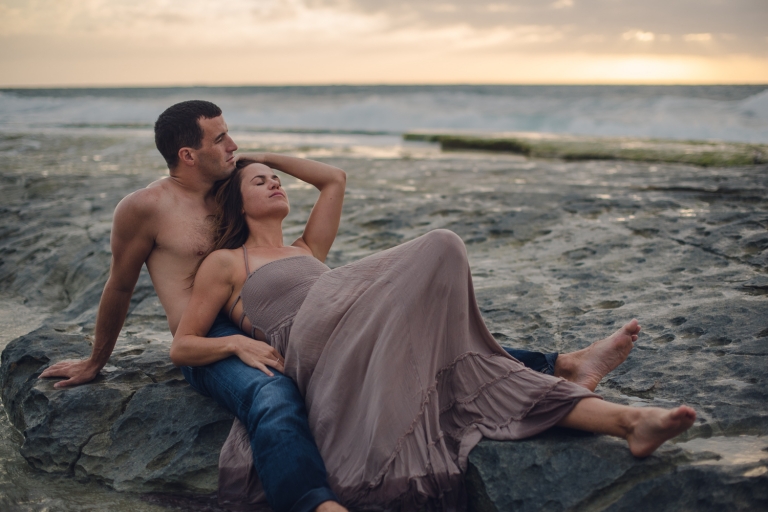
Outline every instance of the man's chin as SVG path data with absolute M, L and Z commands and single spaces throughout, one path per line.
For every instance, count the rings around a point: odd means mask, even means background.
M 233 159 L 233 161 L 227 163 L 224 169 L 222 174 L 223 174 L 225 178 L 230 176 L 234 171 L 236 168 L 236 163 Z

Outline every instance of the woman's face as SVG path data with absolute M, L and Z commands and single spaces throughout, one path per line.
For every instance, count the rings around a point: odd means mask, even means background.
M 242 175 L 241 190 L 244 214 L 255 219 L 277 216 L 282 219 L 289 213 L 290 208 L 287 196 L 275 171 L 262 164 L 251 164 L 242 169 Z

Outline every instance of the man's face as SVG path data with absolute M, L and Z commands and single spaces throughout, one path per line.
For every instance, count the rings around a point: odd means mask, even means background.
M 201 147 L 195 150 L 199 169 L 208 176 L 215 180 L 223 179 L 229 176 L 235 168 L 235 160 L 234 153 L 238 148 L 228 133 L 228 129 L 222 115 L 214 118 L 199 118 L 198 122 L 203 131 L 203 136 Z

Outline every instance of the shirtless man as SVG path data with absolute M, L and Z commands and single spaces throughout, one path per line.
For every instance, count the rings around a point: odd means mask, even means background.
M 108 361 L 126 317 L 131 297 L 142 266 L 146 264 L 158 296 L 167 316 L 170 330 L 174 334 L 191 294 L 189 277 L 213 243 L 209 220 L 214 208 L 211 192 L 214 183 L 229 176 L 234 169 L 236 145 L 230 136 L 220 109 L 214 104 L 203 101 L 189 101 L 172 106 L 159 117 L 155 126 L 156 145 L 168 164 L 171 175 L 123 198 L 115 210 L 111 238 L 112 259 L 110 273 L 100 301 L 91 357 L 81 361 L 62 361 L 45 370 L 40 377 L 65 377 L 54 386 L 60 388 L 91 382 Z M 181 369 L 194 388 L 210 396 L 237 416 L 251 431 L 255 466 L 263 484 L 268 501 L 274 510 L 343 510 L 327 484 L 325 468 L 309 431 L 302 398 L 292 380 L 278 372 L 271 377 L 252 366 L 262 364 L 282 371 L 282 357 L 269 345 L 257 340 L 250 340 L 239 347 L 239 355 L 207 366 Z M 559 355 L 507 350 L 531 368 L 565 378 L 593 390 L 604 376 L 626 359 L 640 329 L 634 319 L 611 336 L 577 352 Z M 247 155 L 278 170 L 305 164 L 306 160 L 273 154 Z M 241 333 L 230 320 L 221 315 L 207 336 L 218 337 Z M 236 396 L 228 391 L 234 388 L 242 392 Z
M 189 278 L 212 244 L 210 217 L 213 213 L 213 199 L 210 193 L 215 182 L 227 178 L 234 169 L 236 145 L 230 136 L 220 109 L 210 102 L 192 101 L 172 106 L 159 117 L 155 127 L 156 145 L 168 163 L 171 175 L 123 198 L 115 210 L 111 238 L 112 259 L 110 273 L 99 304 L 92 354 L 87 360 L 61 362 L 46 369 L 40 377 L 68 377 L 54 386 L 60 388 L 92 381 L 107 362 L 126 317 L 131 297 L 142 267 L 145 263 L 166 315 L 171 333 L 175 332 L 191 293 Z M 222 391 L 209 382 L 203 382 L 203 393 L 211 396 L 250 426 L 254 417 L 261 422 L 248 431 L 258 438 L 254 444 L 254 463 L 271 506 L 276 511 L 343 511 L 326 481 L 326 470 L 308 427 L 303 399 L 291 379 L 277 372 L 271 377 L 233 357 L 217 367 L 224 378 L 235 378 L 246 372 L 250 386 L 233 384 L 250 396 L 220 397 Z M 252 340 L 243 344 L 241 358 L 284 370 L 274 362 L 278 353 L 264 342 Z M 296 165 L 299 159 L 277 156 L 276 161 L 264 160 L 277 169 Z M 233 334 L 231 322 L 223 318 L 213 327 L 219 336 Z

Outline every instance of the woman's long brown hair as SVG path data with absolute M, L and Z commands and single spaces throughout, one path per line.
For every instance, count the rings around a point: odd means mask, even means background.
M 235 249 L 241 247 L 247 240 L 250 233 L 243 211 L 243 204 L 241 188 L 243 174 L 242 169 L 257 162 L 249 159 L 239 159 L 236 163 L 236 168 L 228 178 L 215 183 L 211 193 L 214 195 L 215 206 L 214 221 L 214 244 L 199 261 L 191 277 L 192 283 L 204 259 L 213 252 L 220 249 Z

